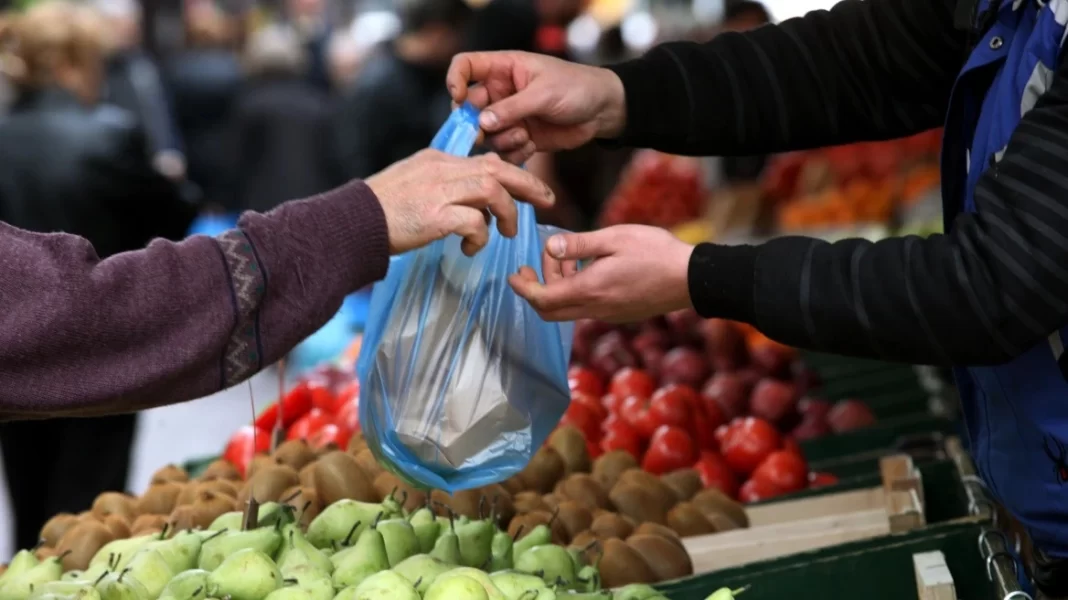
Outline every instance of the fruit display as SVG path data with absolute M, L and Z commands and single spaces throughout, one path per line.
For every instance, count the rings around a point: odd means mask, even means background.
M 777 218 L 780 231 L 791 231 L 847 226 L 868 222 L 886 222 L 900 211 L 906 209 L 939 187 L 940 177 L 938 159 L 941 143 L 941 130 L 933 130 L 902 139 L 882 142 L 867 142 L 791 153 L 774 157 L 761 179 L 765 197 L 777 206 Z
M 697 218 L 702 213 L 708 194 L 702 181 L 702 172 L 699 161 L 693 158 L 670 155 L 650 150 L 636 152 L 631 162 L 621 175 L 619 183 L 605 203 L 599 225 L 606 226 L 628 223 L 651 225 L 669 228 Z

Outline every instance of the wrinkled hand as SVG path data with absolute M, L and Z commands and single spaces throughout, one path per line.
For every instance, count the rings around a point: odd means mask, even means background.
M 527 300 L 546 321 L 562 321 L 591 318 L 617 323 L 634 322 L 691 306 L 687 275 L 692 246 L 683 242 L 667 231 L 659 228 L 635 225 L 622 225 L 587 233 L 554 235 L 547 241 L 543 259 L 544 283 L 539 282 L 534 270 L 526 266 L 508 280 L 516 293 Z M 576 262 L 591 259 L 592 263 L 579 270 Z
M 512 198 L 528 202 L 539 208 L 550 208 L 554 202 L 554 195 L 547 185 L 529 173 L 490 154 L 472 158 L 455 157 L 433 150 L 424 150 L 365 180 L 382 204 L 388 228 L 391 254 L 399 254 L 425 245 L 453 233 L 463 236 L 461 247 L 465 254 L 473 255 L 489 241 L 488 225 L 491 214 L 497 218 L 497 226 L 502 235 L 514 237 L 517 231 L 517 208 Z
M 445 82 L 455 103 L 469 101 L 481 110 L 480 125 L 487 134 L 486 143 L 512 163 L 521 164 L 536 151 L 549 151 L 575 148 L 596 137 L 611 138 L 621 134 L 625 121 L 625 100 L 622 82 L 613 72 L 603 68 L 581 65 L 542 55 L 522 52 L 480 52 L 458 54 L 452 62 Z

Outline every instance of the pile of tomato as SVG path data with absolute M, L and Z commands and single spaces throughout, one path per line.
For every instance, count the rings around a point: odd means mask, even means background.
M 360 431 L 359 414 L 359 382 L 353 375 L 332 366 L 323 366 L 301 378 L 278 402 L 273 403 L 257 416 L 253 424 L 240 427 L 229 440 L 223 456 L 244 473 L 254 454 L 269 451 L 275 429 L 280 426 L 285 431 L 285 439 L 305 439 L 314 448 L 322 448 L 331 443 L 345 449 L 352 434 Z
M 799 445 L 791 436 L 781 434 L 769 421 L 751 416 L 741 416 L 728 421 L 718 403 L 685 384 L 671 383 L 658 387 L 655 379 L 642 369 L 625 368 L 615 373 L 606 384 L 597 371 L 577 364 L 569 372 L 572 401 L 561 423 L 575 426 L 585 434 L 591 455 L 617 450 L 627 451 L 638 459 L 645 470 L 659 475 L 688 467 L 698 471 L 706 487 L 714 487 L 743 502 L 756 502 L 813 487 L 835 484 L 838 480 L 831 474 L 810 472 Z

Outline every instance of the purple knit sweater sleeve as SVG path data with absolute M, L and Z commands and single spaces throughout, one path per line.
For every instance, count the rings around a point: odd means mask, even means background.
M 344 296 L 383 277 L 388 267 L 388 233 L 381 206 L 367 185 L 357 181 L 316 197 L 290 202 L 267 214 L 248 213 L 241 217 L 238 227 L 215 238 L 198 235 L 178 243 L 156 240 L 143 249 L 100 260 L 87 240 L 72 235 L 31 233 L 0 224 L 0 419 L 133 411 L 201 397 L 241 382 L 275 361 L 337 313 Z

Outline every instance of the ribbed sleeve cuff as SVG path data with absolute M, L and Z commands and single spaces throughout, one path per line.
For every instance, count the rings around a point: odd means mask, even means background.
M 619 77 L 623 85 L 626 105 L 626 126 L 620 137 L 614 140 L 600 140 L 609 144 L 632 145 L 647 140 L 678 136 L 678 131 L 686 131 L 688 112 L 676 108 L 688 106 L 689 96 L 684 77 L 669 50 L 665 48 L 658 48 L 651 51 L 643 57 L 607 67 Z
M 758 247 L 749 245 L 729 246 L 703 243 L 696 246 L 691 256 L 688 268 L 688 284 L 691 301 L 696 311 L 704 318 L 722 318 L 753 323 L 755 318 L 754 293 L 755 269 Z

